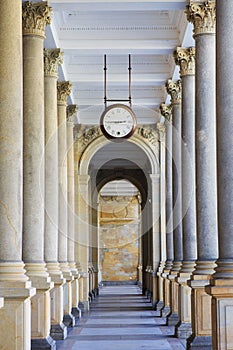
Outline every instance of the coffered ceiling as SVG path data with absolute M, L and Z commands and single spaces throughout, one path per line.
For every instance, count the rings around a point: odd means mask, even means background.
M 160 117 L 158 110 L 160 103 L 164 102 L 167 98 L 164 86 L 167 79 L 178 76 L 172 55 L 177 46 L 193 46 L 191 25 L 188 24 L 184 11 L 186 4 L 185 0 L 142 1 L 122 0 L 115 1 L 79 0 L 50 0 L 49 4 L 53 9 L 53 18 L 51 27 L 47 25 L 45 47 L 60 47 L 64 54 L 64 63 L 60 71 L 60 79 L 69 80 L 73 86 L 70 102 L 78 105 L 79 109 L 78 116 L 78 122 L 82 124 L 98 124 L 100 116 L 104 108 L 104 77 L 103 73 L 104 55 L 107 54 L 107 99 L 127 99 L 129 86 L 128 81 L 128 56 L 131 55 L 132 75 L 132 96 L 133 108 L 137 115 L 139 124 L 155 123 Z

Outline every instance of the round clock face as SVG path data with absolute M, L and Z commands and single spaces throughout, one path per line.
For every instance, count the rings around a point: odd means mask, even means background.
M 127 138 L 133 135 L 136 125 L 136 118 L 134 113 L 131 108 L 122 104 L 115 104 L 107 108 L 103 113 L 100 120 L 100 126 L 102 131 L 107 138 L 116 139 Z

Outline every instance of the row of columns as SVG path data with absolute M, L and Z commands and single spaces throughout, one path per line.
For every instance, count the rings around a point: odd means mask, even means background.
M 52 10 L 46 2 L 33 3 L 28 1 L 22 4 L 21 0 L 17 0 L 12 4 L 0 3 L 0 24 L 3 34 L 0 40 L 1 47 L 4 51 L 1 56 L 0 72 L 2 79 L 0 85 L 2 100 L 0 107 L 0 130 L 1 136 L 0 173 L 1 177 L 0 196 L 1 200 L 0 211 L 0 307 L 0 337 L 4 340 L 6 349 L 20 349 L 25 350 L 41 348 L 56 349 L 55 339 L 65 339 L 67 332 L 67 326 L 73 326 L 76 318 L 81 316 L 79 307 L 80 277 L 76 263 L 78 257 L 75 253 L 75 218 L 73 128 L 73 118 L 78 108 L 74 105 L 67 106 L 67 98 L 71 92 L 71 83 L 58 80 L 58 68 L 63 60 L 63 53 L 58 49 L 44 49 L 45 28 L 51 21 Z M 12 54 L 12 47 L 18 54 Z M 4 337 L 7 328 L 8 338 Z
M 158 302 L 158 309 L 162 310 L 162 315 L 167 317 L 167 323 L 175 325 L 177 337 L 187 338 L 187 349 L 230 349 L 233 345 L 233 338 L 231 333 L 233 297 L 232 288 L 232 251 L 233 234 L 231 234 L 233 212 L 232 199 L 232 128 L 233 124 L 229 113 L 232 101 L 229 88 L 232 84 L 231 44 L 232 29 L 231 19 L 233 8 L 232 2 L 227 0 L 222 2 L 207 1 L 189 2 L 186 8 L 187 19 L 194 24 L 195 48 L 178 48 L 174 54 L 175 62 L 180 68 L 180 81 L 168 81 L 166 85 L 167 91 L 171 96 L 171 105 L 162 104 L 160 110 L 166 121 L 166 217 L 167 221 L 166 242 L 166 252 L 167 256 L 164 269 L 159 280 L 163 290 L 163 309 Z M 217 36 L 215 34 L 217 15 Z M 177 98 L 179 92 L 183 98 Z M 217 68 L 217 85 L 216 82 L 216 66 Z

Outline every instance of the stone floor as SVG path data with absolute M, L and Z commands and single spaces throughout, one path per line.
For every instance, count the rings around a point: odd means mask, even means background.
M 144 350 L 169 350 L 167 349 L 182 350 L 186 349 L 183 341 L 174 337 L 174 328 L 166 326 L 164 318 L 159 317 L 159 311 L 152 311 L 150 303 L 146 297 L 142 296 L 139 288 L 135 285 L 126 286 L 105 286 L 100 291 L 100 295 L 92 302 L 90 312 L 86 313 L 74 328 L 69 330 L 68 338 L 63 341 L 57 341 L 57 349 L 60 350 Z

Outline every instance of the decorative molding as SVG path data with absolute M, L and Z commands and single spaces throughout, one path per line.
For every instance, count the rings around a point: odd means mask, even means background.
M 161 31 L 165 31 L 167 30 L 172 31 L 176 31 L 178 27 L 174 26 L 90 26 L 84 27 L 72 26 L 68 26 L 66 27 L 60 27 L 59 30 L 62 31 L 80 31 L 84 32 L 93 31 L 131 31 L 129 32 L 136 31 L 154 31 L 158 32 L 159 30 Z
M 58 48 L 54 49 L 44 49 L 44 72 L 45 76 L 52 76 L 57 78 L 58 74 L 58 66 L 62 64 L 63 63 L 63 59 L 64 53 Z
M 82 153 L 85 148 L 96 139 L 104 134 L 102 134 L 102 133 L 99 125 L 86 125 L 78 128 L 75 125 L 74 132 L 74 142 L 78 142 L 78 147 L 80 152 Z M 153 146 L 157 145 L 157 144 L 159 140 L 159 133 L 157 129 L 152 127 L 148 125 L 143 125 L 145 126 L 138 126 L 135 131 L 134 135 L 137 135 L 145 140 L 145 141 Z
M 71 104 L 73 105 L 68 105 L 66 110 L 67 114 L 67 123 L 72 125 L 73 126 L 74 121 L 74 117 L 78 110 L 78 108 L 76 104 Z
M 67 103 L 67 97 L 69 96 L 71 92 L 72 86 L 69 81 L 58 81 L 57 84 L 57 96 L 58 104 L 66 105 Z
M 144 125 L 145 126 L 141 126 L 137 127 L 136 132 L 139 135 L 147 141 L 145 142 L 148 142 L 154 145 L 158 142 L 159 137 L 158 136 L 158 131 L 150 126 Z
M 157 128 L 157 129 L 159 133 L 159 137 L 160 141 L 164 141 L 165 137 L 166 129 L 166 127 L 164 123 L 160 123 L 160 122 L 156 124 Z
M 195 2 L 190 1 L 189 5 L 186 6 L 186 13 L 188 21 L 192 22 L 194 26 L 194 35 L 203 34 L 209 34 L 207 33 L 215 34 L 216 24 L 216 5 L 215 1 L 211 1 Z
M 102 133 L 99 125 L 91 126 L 87 125 L 85 126 L 75 130 L 75 133 L 74 138 L 75 142 L 79 142 L 80 147 L 81 145 L 81 150 L 82 150 L 95 139 L 100 136 L 102 135 Z
M 172 81 L 171 79 L 168 79 L 166 85 L 167 93 L 170 94 L 171 98 L 171 100 L 172 104 L 181 103 L 182 85 L 181 80 Z
M 168 105 L 164 103 L 163 102 L 160 106 L 160 111 L 163 117 L 169 122 L 173 121 L 172 120 L 172 107 L 171 103 L 170 105 Z
M 23 3 L 22 8 L 22 19 L 23 35 L 33 35 L 45 37 L 45 26 L 51 23 L 52 12 L 52 8 L 50 6 L 49 7 L 47 2 L 38 2 L 34 3 L 30 1 L 27 1 Z
M 174 54 L 175 63 L 180 66 L 180 75 L 181 77 L 187 75 L 195 75 L 195 47 L 184 48 L 178 47 Z

